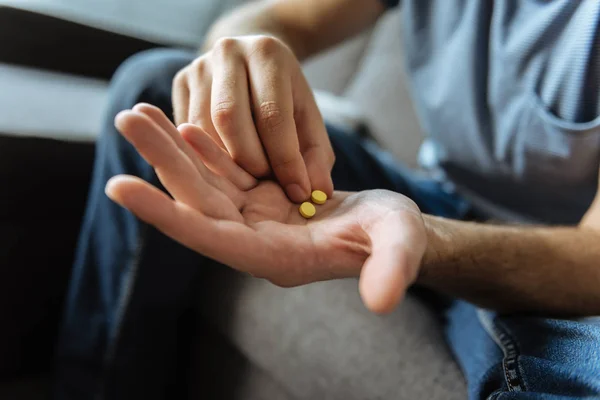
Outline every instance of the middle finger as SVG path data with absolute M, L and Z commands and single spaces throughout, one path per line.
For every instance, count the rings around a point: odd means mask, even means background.
M 215 187 L 226 193 L 226 195 L 235 201 L 240 194 L 234 183 L 223 177 L 216 175 L 209 169 L 205 165 L 198 157 L 196 153 L 186 141 L 182 137 L 179 131 L 159 108 L 145 103 L 140 103 L 133 107 L 133 111 L 142 113 L 147 116 L 172 138 L 178 148 L 183 151 L 188 158 L 189 158 L 206 181 Z
M 270 168 L 252 117 L 246 65 L 242 57 L 233 47 L 238 45 L 233 41 L 225 41 L 213 50 L 213 60 L 214 64 L 211 100 L 211 113 L 213 124 L 231 156 L 239 165 L 256 177 L 266 176 L 269 172 Z
M 148 117 L 144 114 L 132 111 L 122 111 L 115 119 L 115 124 L 119 130 L 128 141 L 133 144 L 142 157 L 154 168 L 159 179 L 164 186 L 175 199 L 207 215 L 217 218 L 239 221 L 242 217 L 238 209 L 225 193 L 208 183 L 202 176 L 192 162 L 176 144 L 170 136 Z

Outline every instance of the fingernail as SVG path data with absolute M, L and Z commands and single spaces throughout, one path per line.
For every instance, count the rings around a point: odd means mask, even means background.
M 305 191 L 300 185 L 296 184 L 290 184 L 286 186 L 286 192 L 292 201 L 299 202 L 306 200 L 308 197 L 308 193 L 305 192 Z
M 117 175 L 110 178 L 107 182 L 104 189 L 105 193 L 111 200 L 116 201 L 119 197 L 119 191 L 117 190 L 118 182 L 121 181 L 126 178 L 122 176 Z
M 110 198 L 112 198 L 114 196 L 113 192 L 115 184 L 115 180 L 113 176 L 112 178 L 110 178 L 105 186 L 105 194 Z

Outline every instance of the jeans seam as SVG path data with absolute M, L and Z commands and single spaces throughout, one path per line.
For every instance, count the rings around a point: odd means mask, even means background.
M 117 304 L 117 312 L 116 321 L 114 329 L 111 333 L 111 341 L 107 349 L 104 361 L 104 372 L 102 380 L 102 386 L 100 392 L 96 394 L 96 399 L 101 400 L 106 399 L 105 395 L 107 374 L 109 374 L 114 365 L 118 343 L 121 337 L 122 331 L 122 327 L 126 318 L 127 310 L 132 297 L 135 283 L 139 270 L 140 258 L 146 242 L 146 235 L 149 227 L 145 224 L 141 224 L 139 228 L 136 246 L 129 263 L 131 270 Z
M 489 395 L 486 399 L 487 400 L 498 400 L 503 392 L 500 388 Z
M 504 355 L 502 362 L 503 372 L 508 391 L 513 392 L 521 392 L 527 390 L 522 374 L 519 362 L 520 352 L 519 346 L 516 340 L 510 333 L 507 327 L 499 320 L 497 316 L 490 316 L 488 311 L 478 310 L 478 317 L 483 327 L 502 351 Z M 498 392 L 495 398 L 498 398 L 500 392 Z

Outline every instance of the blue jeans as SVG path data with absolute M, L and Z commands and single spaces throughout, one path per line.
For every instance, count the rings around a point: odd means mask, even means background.
M 118 112 L 140 102 L 152 103 L 171 116 L 171 81 L 176 72 L 192 60 L 193 54 L 172 50 L 155 50 L 134 56 L 120 68 L 112 83 L 110 95 L 110 110 L 98 142 L 94 173 L 85 217 L 79 240 L 58 351 L 56 394 L 57 399 L 145 399 L 182 398 L 186 384 L 184 356 L 192 333 L 190 318 L 195 288 L 202 279 L 209 279 L 210 270 L 221 266 L 177 244 L 108 199 L 104 193 L 104 185 L 110 177 L 122 173 L 135 175 L 159 185 L 153 170 L 115 130 L 112 119 Z M 600 323 L 596 320 L 564 320 L 518 315 L 500 315 L 458 300 L 441 300 L 429 293 L 427 297 L 444 319 L 446 337 L 467 379 L 470 399 L 559 399 L 600 398 Z M 425 213 L 457 219 L 475 218 L 469 203 L 438 182 L 419 176 L 401 167 L 387 154 L 365 139 L 327 127 L 338 160 L 332 171 L 336 189 L 355 191 L 382 188 L 396 191 L 411 197 Z

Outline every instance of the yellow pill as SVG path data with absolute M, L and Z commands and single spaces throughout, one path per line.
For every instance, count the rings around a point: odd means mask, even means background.
M 308 202 L 303 202 L 299 208 L 299 211 L 302 216 L 307 219 L 312 218 L 316 213 L 316 209 L 314 205 Z
M 319 204 L 320 205 L 325 203 L 327 199 L 327 194 L 322 191 L 318 190 L 314 190 L 311 195 L 311 199 L 315 204 Z

